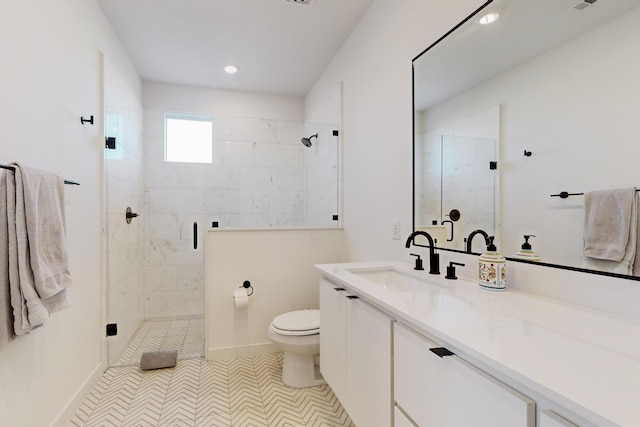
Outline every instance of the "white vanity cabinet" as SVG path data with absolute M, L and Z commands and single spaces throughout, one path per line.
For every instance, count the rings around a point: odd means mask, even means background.
M 347 396 L 346 379 L 347 368 L 346 363 L 346 305 L 345 290 L 325 279 L 321 279 L 319 289 L 320 311 L 320 369 L 324 378 L 331 387 L 334 393 L 341 402 L 345 401 Z
M 394 427 L 415 427 L 415 423 L 414 425 L 397 406 L 394 409 Z
M 493 427 L 535 427 L 535 403 L 530 399 L 482 371 L 455 355 L 436 355 L 432 349 L 445 349 L 396 322 L 394 334 L 394 391 L 396 404 L 409 416 L 416 425 L 424 427 L 433 426 L 460 427 L 464 426 Z
M 539 414 L 539 427 L 578 427 L 578 425 L 573 423 L 569 421 L 552 411 L 544 411 Z
M 320 310 L 321 322 L 320 345 L 320 364 L 322 374 L 356 425 L 371 427 L 389 427 L 392 423 L 391 373 L 392 360 L 391 356 L 392 344 L 392 319 L 339 286 L 325 279 L 320 280 Z

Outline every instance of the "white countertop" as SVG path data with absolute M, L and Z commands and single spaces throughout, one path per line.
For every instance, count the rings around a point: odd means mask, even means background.
M 455 353 L 471 358 L 471 362 L 481 363 L 544 396 L 571 411 L 601 426 L 640 426 L 640 326 L 619 317 L 512 289 L 501 292 L 482 289 L 475 283 L 463 280 L 446 280 L 443 275 L 430 276 L 427 271 L 415 272 L 409 264 L 395 261 L 316 265 L 323 275 L 385 311 L 398 320 L 439 340 Z M 423 288 L 404 292 L 391 291 L 346 270 L 353 269 L 380 268 L 390 266 L 407 274 L 427 280 Z

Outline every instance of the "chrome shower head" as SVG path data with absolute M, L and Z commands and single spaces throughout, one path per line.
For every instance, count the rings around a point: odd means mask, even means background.
M 312 145 L 311 139 L 315 137 L 316 138 L 318 138 L 318 134 L 316 133 L 315 135 L 311 135 L 311 136 L 307 138 L 303 137 L 301 140 L 302 144 L 306 147 L 311 147 Z

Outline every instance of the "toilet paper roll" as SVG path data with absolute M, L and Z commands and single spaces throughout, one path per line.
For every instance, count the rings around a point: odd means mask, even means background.
M 234 299 L 234 303 L 235 309 L 240 309 L 248 307 L 248 303 L 249 303 L 247 290 L 246 288 L 242 288 L 234 291 L 233 297 Z

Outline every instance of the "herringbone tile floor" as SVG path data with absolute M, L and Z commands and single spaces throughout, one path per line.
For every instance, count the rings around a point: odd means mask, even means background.
M 258 357 L 209 362 L 199 357 L 180 357 L 175 368 L 147 371 L 141 371 L 137 365 L 122 365 L 107 369 L 73 417 L 67 427 L 301 427 L 311 426 L 316 427 L 350 426 L 355 427 L 328 385 L 299 389 L 290 388 L 281 382 L 282 352 Z M 133 360 L 137 350 L 132 350 L 125 360 Z

